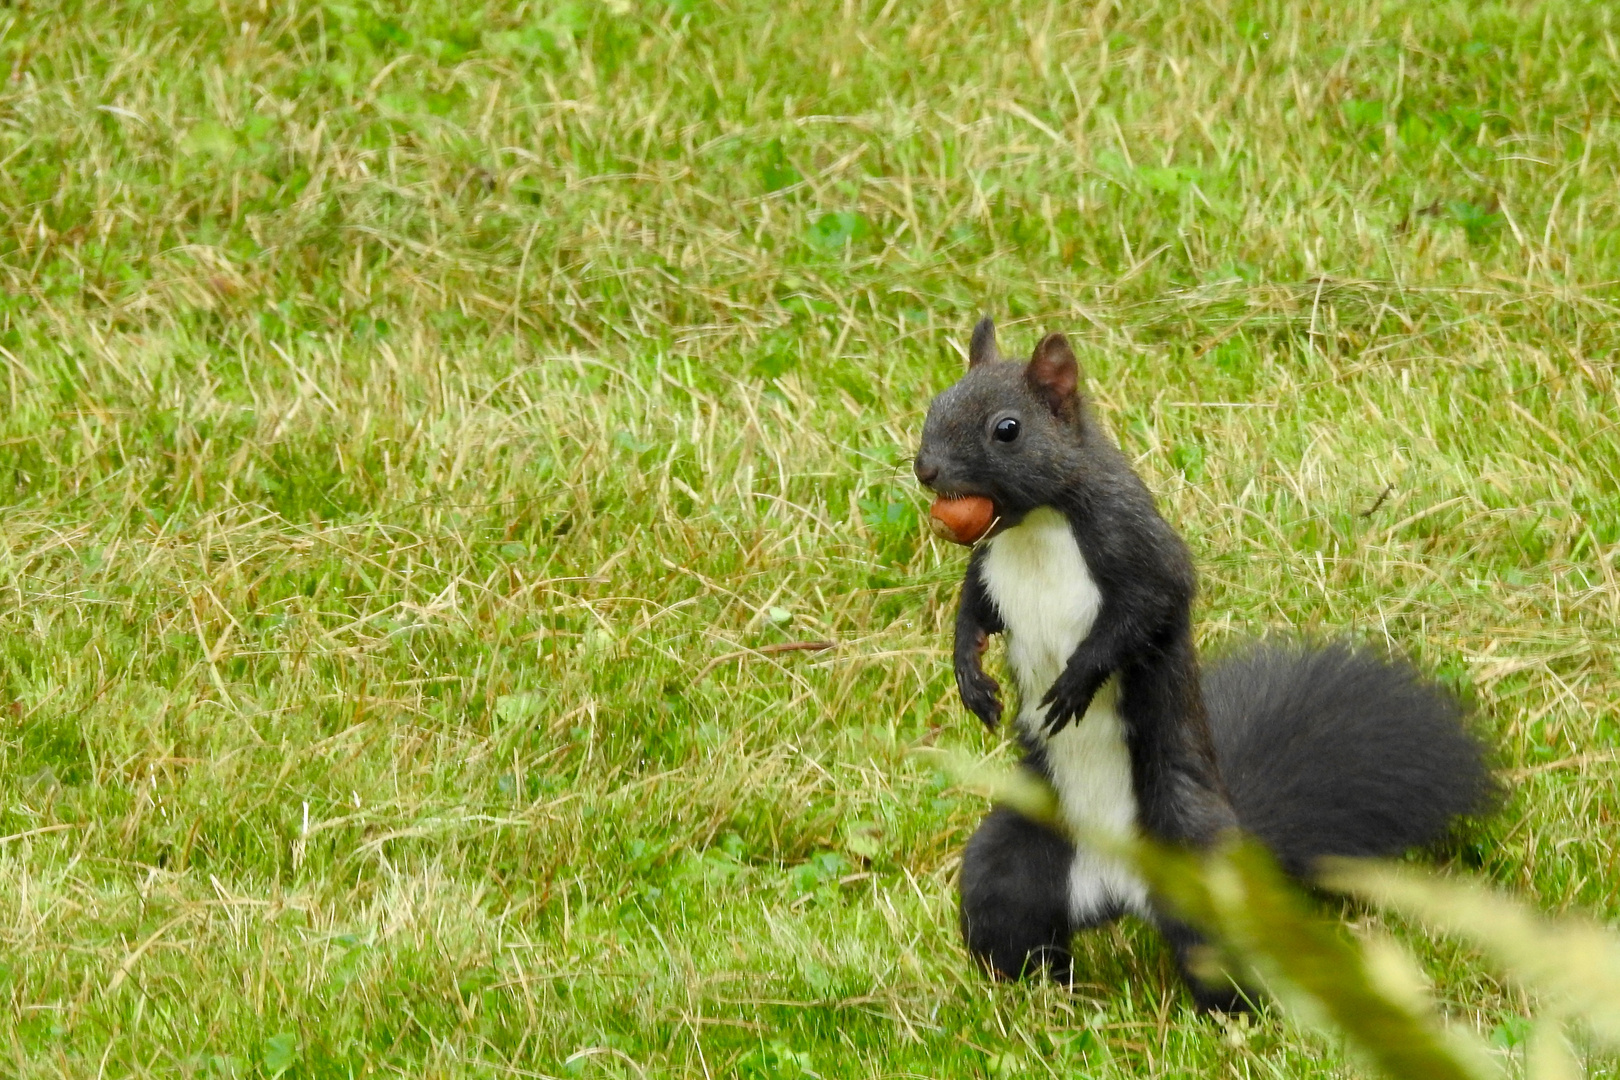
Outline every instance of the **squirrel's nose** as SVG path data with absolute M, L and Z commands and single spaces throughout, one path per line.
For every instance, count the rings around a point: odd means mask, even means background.
M 914 472 L 919 482 L 925 485 L 931 485 L 939 475 L 940 469 L 938 465 L 930 461 L 926 461 L 921 454 L 914 460 Z

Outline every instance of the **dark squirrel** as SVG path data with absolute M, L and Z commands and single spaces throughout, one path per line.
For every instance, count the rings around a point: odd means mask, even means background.
M 1455 817 L 1485 808 L 1493 787 L 1481 747 L 1465 730 L 1460 702 L 1409 667 L 1354 648 L 1260 645 L 1201 674 L 1190 619 L 1197 578 L 1185 543 L 1157 511 L 1150 493 L 1088 407 L 1075 354 L 1060 333 L 1041 339 L 1027 365 L 999 360 L 992 321 L 986 318 L 973 330 L 967 374 L 931 402 L 915 464 L 918 481 L 941 497 L 978 496 L 992 500 L 996 522 L 969 558 L 956 621 L 954 667 L 962 702 L 991 729 L 1000 718 L 999 686 L 980 666 L 989 635 L 1003 633 L 1020 700 L 1017 724 L 1028 767 L 1052 783 L 1064 818 L 1081 829 L 1140 830 L 1161 841 L 1205 849 L 1234 827 L 1260 839 L 1290 873 L 1304 878 L 1321 855 L 1392 855 L 1438 840 Z M 1219 1011 L 1243 1007 L 1243 992 L 1229 980 L 1206 981 L 1190 969 L 1199 934 L 1164 912 L 1128 869 L 1000 806 L 989 813 L 967 845 L 961 873 L 961 928 L 969 951 L 994 974 L 1014 978 L 1042 971 L 1067 983 L 1071 977 L 1070 936 L 1130 912 L 1154 922 L 1169 944 L 1198 1006 Z

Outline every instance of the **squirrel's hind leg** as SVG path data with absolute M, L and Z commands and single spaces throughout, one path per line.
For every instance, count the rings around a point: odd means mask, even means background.
M 986 817 L 965 848 L 961 873 L 960 925 L 968 951 L 994 975 L 1014 979 L 1042 972 L 1067 985 L 1071 980 L 1069 874 L 1075 848 L 1061 836 L 1005 807 L 997 807 Z
M 1209 970 L 1215 958 L 1208 943 L 1198 932 L 1186 924 L 1161 913 L 1155 919 L 1162 936 L 1172 949 L 1178 970 L 1198 1009 L 1206 1013 L 1237 1013 L 1250 1011 L 1252 1002 L 1247 992 L 1218 970 Z

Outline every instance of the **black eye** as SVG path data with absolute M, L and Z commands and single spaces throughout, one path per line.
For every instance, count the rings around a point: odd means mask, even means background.
M 1007 416 L 996 423 L 994 429 L 994 438 L 999 442 L 1009 443 L 1017 439 L 1020 429 L 1019 420 Z

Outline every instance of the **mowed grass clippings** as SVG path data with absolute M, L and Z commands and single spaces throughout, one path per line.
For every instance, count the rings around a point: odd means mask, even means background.
M 1507 782 L 1504 811 L 1451 844 L 1448 862 L 1545 905 L 1616 918 L 1620 491 L 1616 14 L 1602 3 L 1048 3 L 397 3 L 216 0 L 205 3 L 29 3 L 0 8 L 0 1066 L 15 1076 L 1357 1076 L 1339 1047 L 1271 1020 L 1229 1029 L 1193 1015 L 1156 938 L 1132 923 L 1079 940 L 1079 991 L 987 983 L 959 950 L 952 897 L 959 850 L 984 806 L 906 754 L 934 742 L 1010 757 L 957 703 L 946 660 L 961 552 L 929 538 L 908 462 L 928 397 L 956 377 L 973 319 L 995 313 L 1011 356 L 1061 328 L 1080 351 L 1099 410 L 1196 550 L 1207 648 L 1268 628 L 1388 643 L 1472 695 Z M 1440 1001 L 1516 1061 L 1528 1004 L 1445 942 L 1422 945 Z

